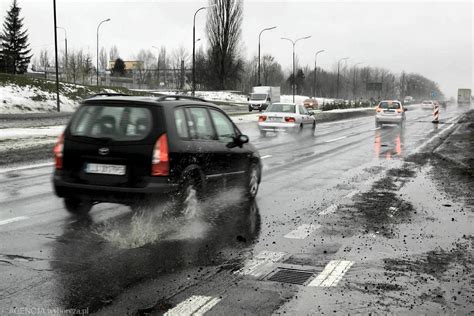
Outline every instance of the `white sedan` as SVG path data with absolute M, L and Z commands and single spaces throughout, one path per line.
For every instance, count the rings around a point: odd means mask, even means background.
M 291 132 L 297 132 L 299 133 L 303 131 L 304 127 L 309 127 L 314 131 L 316 124 L 315 118 L 312 112 L 310 112 L 302 105 L 282 103 L 272 103 L 263 114 L 259 116 L 258 125 L 261 134 L 264 138 L 267 132 L 276 132 L 280 131 Z

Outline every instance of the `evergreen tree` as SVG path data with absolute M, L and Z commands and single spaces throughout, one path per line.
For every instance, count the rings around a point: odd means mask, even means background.
M 120 58 L 117 58 L 115 61 L 114 66 L 112 70 L 112 75 L 117 76 L 123 76 L 125 73 L 125 65 L 124 61 Z
M 28 40 L 27 30 L 23 28 L 23 18 L 20 18 L 20 13 L 21 9 L 17 5 L 17 1 L 13 0 L 12 4 L 3 24 L 3 31 L 0 35 L 1 46 L 0 55 L 0 70 L 7 73 L 20 74 L 26 72 L 31 58 Z

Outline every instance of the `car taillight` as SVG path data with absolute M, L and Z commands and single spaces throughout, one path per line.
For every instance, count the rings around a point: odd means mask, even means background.
M 261 122 L 267 121 L 266 120 L 267 116 L 263 115 L 259 116 L 259 117 L 258 121 Z
M 293 117 L 285 117 L 285 121 L 288 122 L 295 122 L 295 118 Z
M 377 113 L 382 112 L 382 109 L 378 107 L 377 109 L 376 107 L 376 111 Z
M 62 169 L 63 165 L 63 159 L 64 139 L 64 133 L 62 133 L 58 139 L 54 147 L 55 167 L 57 169 Z
M 399 108 L 397 109 L 396 110 L 397 113 L 401 113 L 404 111 L 400 108 Z
M 155 144 L 153 152 L 152 165 L 152 169 L 151 176 L 169 176 L 169 156 L 167 136 L 166 134 L 162 134 L 158 139 Z

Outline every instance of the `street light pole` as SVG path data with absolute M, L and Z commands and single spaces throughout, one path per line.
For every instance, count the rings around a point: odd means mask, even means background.
M 96 77 L 96 84 L 98 87 L 99 83 L 99 29 L 102 23 L 107 22 L 111 20 L 110 18 L 107 19 L 102 21 L 98 24 L 97 29 L 97 60 Z
M 65 28 L 57 26 L 59 27 L 56 28 L 64 30 L 65 36 L 65 62 L 64 71 L 66 75 L 66 82 L 68 82 L 68 71 L 67 73 L 68 63 L 67 44 L 67 33 Z
M 257 85 L 260 86 L 261 86 L 260 76 L 261 72 L 260 60 L 260 46 L 261 34 L 265 31 L 271 30 L 276 28 L 276 26 L 271 27 L 267 28 L 266 28 L 262 30 L 259 34 L 258 47 L 258 68 Z
M 313 97 L 316 98 L 317 88 L 317 80 L 316 82 L 317 76 L 317 55 L 320 53 L 324 52 L 326 50 L 320 50 L 315 53 L 315 64 L 314 68 L 313 89 Z
M 192 96 L 196 95 L 195 94 L 196 85 L 195 78 L 195 45 L 196 41 L 195 34 L 195 22 L 197 13 L 202 10 L 212 7 L 216 6 L 216 4 L 213 5 L 202 7 L 195 11 L 193 19 L 193 41 L 192 60 Z
M 337 85 L 336 98 L 340 97 L 339 96 L 339 84 L 340 68 L 340 63 L 341 61 L 349 59 L 349 57 L 344 57 L 346 58 L 341 58 L 338 62 L 337 80 Z
M 57 30 L 56 11 L 56 0 L 53 0 L 54 21 L 54 28 L 55 48 L 55 61 L 56 81 L 56 91 L 57 107 L 57 111 L 60 112 L 60 108 L 59 89 L 59 85 L 58 66 L 58 58 L 57 39 Z
M 312 36 L 305 36 L 307 37 L 302 37 L 295 40 L 294 41 L 288 38 L 280 38 L 283 40 L 287 40 L 291 42 L 293 46 L 293 85 L 292 89 L 293 97 L 293 103 L 295 103 L 295 88 L 296 84 L 295 71 L 295 44 L 299 41 L 301 40 L 310 38 Z

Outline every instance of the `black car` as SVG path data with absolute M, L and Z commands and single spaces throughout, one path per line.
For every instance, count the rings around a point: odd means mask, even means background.
M 212 189 L 235 185 L 243 186 L 247 198 L 252 200 L 256 196 L 261 178 L 261 161 L 257 151 L 224 112 L 215 105 L 196 98 L 183 96 L 167 96 L 158 98 L 102 95 L 85 100 L 74 114 L 54 148 L 56 170 L 53 179 L 54 188 L 57 196 L 64 198 L 65 207 L 71 213 L 86 214 L 96 202 L 114 202 L 133 206 L 151 198 L 170 195 L 176 196 L 178 201 L 185 202 L 189 194 L 194 191 L 198 197 Z

